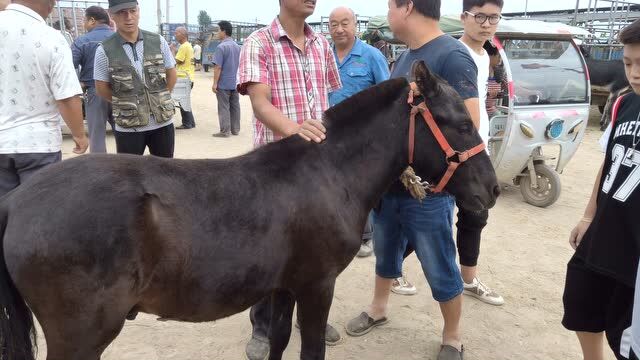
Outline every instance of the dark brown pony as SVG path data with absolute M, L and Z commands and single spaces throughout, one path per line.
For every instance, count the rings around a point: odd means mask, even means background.
M 406 166 L 410 108 L 408 102 L 409 84 L 405 79 L 393 79 L 359 94 L 325 113 L 328 140 L 321 144 L 308 143 L 295 136 L 236 158 L 221 160 L 178 160 L 122 155 L 87 155 L 48 167 L 0 201 L 0 307 L 6 309 L 0 317 L 0 343 L 5 360 L 32 360 L 34 349 L 32 311 L 42 327 L 48 345 L 47 360 L 98 360 L 106 347 L 116 338 L 128 317 L 140 311 L 176 321 L 205 322 L 223 318 L 242 311 L 266 296 L 276 297 L 272 327 L 270 359 L 280 359 L 290 337 L 293 300 L 297 301 L 302 340 L 301 359 L 324 359 L 324 332 L 337 276 L 346 268 L 359 249 L 360 237 L 368 212 Z M 466 150 L 481 142 L 460 97 L 421 63 L 415 69 L 416 82 L 443 133 L 455 149 Z M 489 158 L 484 152 L 461 166 L 447 187 L 462 206 L 474 211 L 493 206 L 499 189 Z M 437 182 L 447 168 L 446 157 L 423 121 L 417 121 L 414 168 L 424 179 Z

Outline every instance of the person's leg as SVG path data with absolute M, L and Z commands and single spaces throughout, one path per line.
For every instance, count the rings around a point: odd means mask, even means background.
M 18 175 L 15 167 L 15 163 L 13 155 L 7 154 L 0 154 L 0 198 L 15 188 L 20 185 L 20 179 Z
M 15 154 L 14 161 L 15 159 L 15 167 L 21 183 L 23 183 L 37 172 L 50 165 L 62 161 L 62 152 L 56 152 L 54 153 L 39 153 L 19 154 Z
M 140 133 L 136 132 L 125 132 L 115 131 L 114 134 L 116 142 L 116 148 L 118 154 L 126 154 L 143 155 L 146 147 L 146 142 L 145 140 L 146 136 L 144 132 Z
M 576 332 L 583 354 L 585 360 L 604 360 L 604 332 L 597 333 L 583 332 Z
M 387 193 L 383 198 L 379 207 L 374 210 L 374 252 L 376 256 L 376 274 L 373 298 L 366 311 L 349 321 L 346 327 L 348 335 L 355 336 L 360 336 L 369 332 L 372 328 L 386 323 L 387 309 L 391 286 L 393 279 L 402 276 L 402 256 L 404 249 L 404 244 L 398 240 L 403 239 L 400 222 L 397 212 L 397 196 Z
M 457 227 L 457 245 L 462 277 L 464 282 L 465 294 L 469 295 L 491 305 L 500 305 L 504 304 L 504 299 L 498 294 L 480 281 L 477 275 L 477 266 L 480 250 L 481 235 L 482 231 L 487 224 L 489 214 L 488 210 L 480 211 L 469 211 L 459 207 Z
M 106 153 L 106 124 L 109 118 L 108 112 L 110 111 L 109 103 L 96 94 L 95 88 L 89 87 L 85 95 L 86 116 L 91 153 Z
M 230 92 L 230 102 L 229 106 L 230 120 L 231 133 L 234 135 L 238 135 L 240 131 L 240 124 L 241 114 L 239 97 L 239 93 L 235 90 Z
M 218 90 L 216 94 L 217 101 L 218 105 L 218 113 L 220 132 L 218 133 L 224 136 L 228 136 L 231 134 L 230 113 L 230 92 L 225 90 Z
M 406 195 L 399 215 L 404 221 L 409 242 L 414 248 L 432 292 L 433 298 L 439 302 L 444 321 L 442 344 L 453 348 L 459 353 L 451 354 L 459 358 L 462 349 L 462 339 L 459 325 L 462 311 L 462 297 L 463 288 L 462 279 L 456 261 L 456 249 L 452 233 L 453 221 L 453 213 L 455 202 L 453 196 L 446 195 L 429 196 L 421 202 Z M 439 358 L 448 358 L 442 356 L 442 351 Z
M 182 120 L 182 124 L 180 128 L 185 129 L 190 129 L 195 127 L 195 120 L 191 111 L 186 111 L 181 108 L 183 107 L 179 107 L 180 111 Z
M 603 346 L 607 320 L 607 311 L 610 301 L 610 296 L 614 290 L 607 278 L 587 268 L 583 260 L 575 256 L 567 264 L 567 272 L 563 297 L 564 313 L 562 324 L 568 330 L 575 331 L 580 343 L 583 353 L 584 360 L 604 360 Z
M 631 323 L 632 325 L 634 298 L 634 288 L 628 286 L 612 278 L 608 280 L 615 283 L 614 290 L 609 295 L 610 300 L 607 311 L 606 318 L 607 323 L 605 333 L 610 348 L 618 360 L 625 360 L 629 359 L 632 342 Z
M 146 132 L 146 143 L 149 148 L 150 154 L 155 156 L 169 158 L 173 158 L 175 145 L 175 130 L 173 124 L 168 125 L 158 129 Z
M 357 254 L 357 257 L 367 257 L 372 255 L 373 253 L 372 241 L 373 235 L 373 215 L 374 214 L 370 213 L 367 218 L 367 222 L 366 222 L 362 237 L 362 243 L 360 249 Z

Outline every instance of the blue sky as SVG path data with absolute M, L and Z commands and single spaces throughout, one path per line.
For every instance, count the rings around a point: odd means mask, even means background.
M 214 20 L 221 19 L 252 22 L 256 21 L 264 23 L 272 20 L 278 12 L 278 0 L 188 0 L 190 23 L 196 24 L 199 11 L 205 9 Z M 343 5 L 351 7 L 360 15 L 365 15 L 369 16 L 386 14 L 387 8 L 387 0 L 318 0 L 316 11 L 310 20 L 319 20 L 321 16 L 327 16 L 333 8 Z M 157 30 L 157 0 L 139 0 L 142 14 L 141 27 L 150 30 Z M 529 0 L 528 10 L 573 9 L 577 0 Z M 184 22 L 184 0 L 170 0 L 170 22 Z M 443 5 L 442 14 L 456 14 L 461 12 L 462 0 L 442 0 Z M 504 12 L 517 12 L 524 11 L 526 0 L 505 0 Z M 161 0 L 163 17 L 166 13 L 165 8 L 166 0 Z M 589 0 L 581 0 L 581 7 L 586 7 Z

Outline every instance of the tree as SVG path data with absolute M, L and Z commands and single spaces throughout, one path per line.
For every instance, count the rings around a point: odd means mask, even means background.
M 203 28 L 205 28 L 211 25 L 212 21 L 211 17 L 208 15 L 207 11 L 203 10 L 199 11 L 198 20 L 199 25 Z

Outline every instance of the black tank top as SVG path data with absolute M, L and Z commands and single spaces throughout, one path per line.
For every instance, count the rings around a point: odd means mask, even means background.
M 576 255 L 582 258 L 588 266 L 605 275 L 610 276 L 634 288 L 639 257 L 640 241 L 640 183 L 640 123 L 639 119 L 640 109 L 640 96 L 630 93 L 621 99 L 608 143 L 598 199 L 596 214 L 590 227 L 577 250 Z M 634 151 L 634 133 L 636 146 Z

